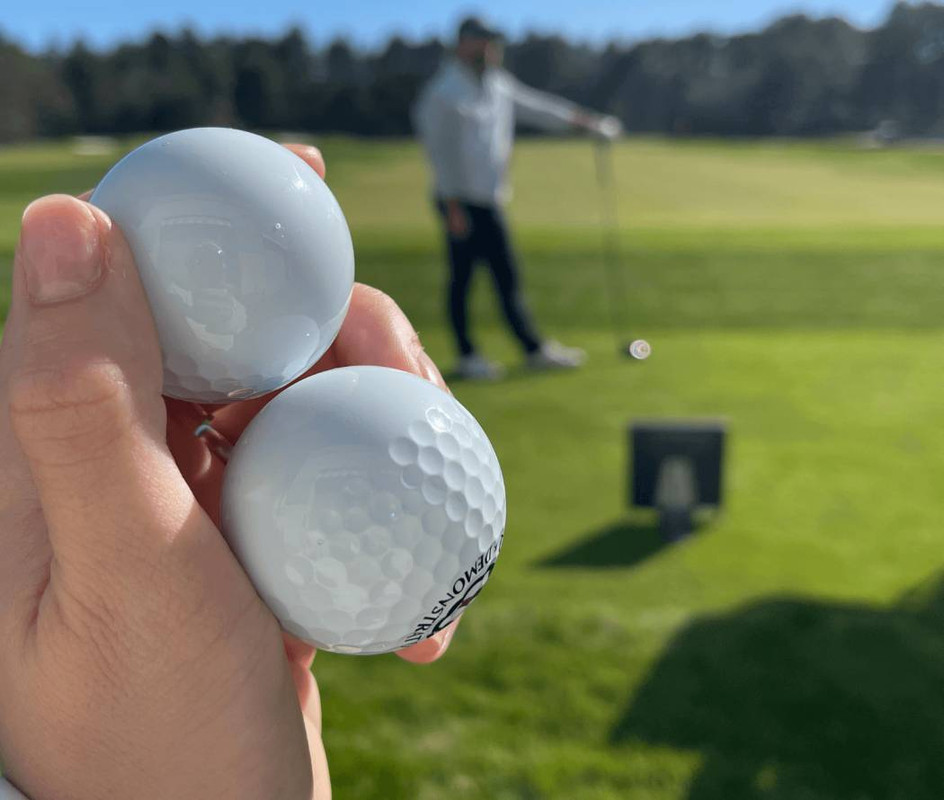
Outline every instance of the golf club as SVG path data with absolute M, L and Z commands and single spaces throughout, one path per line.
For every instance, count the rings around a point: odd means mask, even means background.
M 623 356 L 641 361 L 647 359 L 651 353 L 651 347 L 645 339 L 634 339 L 626 335 L 626 321 L 628 317 L 627 293 L 619 237 L 618 203 L 612 143 L 608 139 L 598 138 L 595 145 L 596 174 L 600 197 L 604 271 L 612 329 L 619 353 Z

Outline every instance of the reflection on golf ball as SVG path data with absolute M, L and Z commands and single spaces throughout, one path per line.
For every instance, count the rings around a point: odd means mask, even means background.
M 164 359 L 164 393 L 180 399 L 213 403 L 262 395 L 286 385 L 310 368 L 330 347 L 345 317 L 353 286 L 354 258 L 349 230 L 337 201 L 319 176 L 303 160 L 268 139 L 235 129 L 203 128 L 176 132 L 150 141 L 129 154 L 109 171 L 89 201 L 107 212 L 129 240 L 156 323 Z
M 651 355 L 652 349 L 650 344 L 645 340 L 640 339 L 632 342 L 629 349 L 632 357 L 638 360 L 645 360 Z
M 500 551 L 505 523 L 505 487 L 496 454 L 479 424 L 453 397 L 423 379 L 401 371 L 377 367 L 350 367 L 323 372 L 289 387 L 268 404 L 239 439 L 225 473 L 222 510 L 223 532 L 265 602 L 288 632 L 323 649 L 343 653 L 369 654 L 393 651 L 428 638 L 457 618 L 485 585 Z

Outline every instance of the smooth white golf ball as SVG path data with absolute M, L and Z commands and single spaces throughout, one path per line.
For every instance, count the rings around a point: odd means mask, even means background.
M 629 351 L 632 357 L 637 360 L 644 360 L 648 359 L 652 352 L 652 348 L 648 341 L 640 339 L 632 342 L 630 346 Z
M 222 528 L 227 539 L 263 599 L 287 631 L 323 649 L 340 653 L 367 654 L 393 651 L 426 639 L 456 619 L 485 585 L 501 548 L 505 521 L 505 488 L 497 457 L 481 426 L 457 400 L 427 381 L 402 371 L 367 366 L 335 369 L 301 380 L 281 393 L 262 410 L 239 439 L 225 473 L 222 504 Z
M 354 254 L 349 230 L 338 203 L 321 178 L 302 159 L 268 139 L 241 130 L 202 128 L 174 132 L 149 142 L 130 153 L 108 172 L 89 200 L 115 220 L 130 243 L 157 326 L 164 359 L 164 394 L 195 402 L 220 403 L 262 395 L 286 385 L 309 369 L 324 353 L 336 337 L 348 308 L 354 280 Z

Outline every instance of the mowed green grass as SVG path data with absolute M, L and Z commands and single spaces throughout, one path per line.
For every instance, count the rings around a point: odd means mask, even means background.
M 325 734 L 337 797 L 400 800 L 468 799 L 667 800 L 938 798 L 944 788 L 944 424 L 944 154 L 928 151 L 861 151 L 845 144 L 633 141 L 619 145 L 617 156 L 625 277 L 630 290 L 627 330 L 651 341 L 655 354 L 643 365 L 618 360 L 609 330 L 591 144 L 538 140 L 520 145 L 513 171 L 517 194 L 511 209 L 531 303 L 546 331 L 590 351 L 589 367 L 576 374 L 531 376 L 516 369 L 498 386 L 456 384 L 455 390 L 486 427 L 502 459 L 510 499 L 505 549 L 491 583 L 466 618 L 447 658 L 424 669 L 387 657 L 360 659 L 319 654 L 315 668 L 324 696 Z M 329 178 L 353 226 L 360 279 L 388 290 L 412 317 L 433 357 L 448 366 L 452 353 L 441 310 L 443 274 L 439 235 L 428 206 L 425 170 L 413 143 L 324 140 Z M 626 423 L 636 417 L 726 416 L 731 430 L 726 509 L 683 545 L 662 547 L 650 515 L 626 510 Z M 22 207 L 39 193 L 92 187 L 113 157 L 79 158 L 57 143 L 0 151 L 0 260 L 8 271 Z M 486 351 L 514 366 L 520 359 L 499 321 L 485 273 L 476 286 L 477 335 Z

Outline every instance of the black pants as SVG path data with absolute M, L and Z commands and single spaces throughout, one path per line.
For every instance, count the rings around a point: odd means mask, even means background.
M 449 316 L 459 352 L 463 356 L 474 354 L 475 348 L 469 337 L 468 322 L 468 297 L 474 268 L 479 261 L 483 261 L 489 266 L 505 319 L 527 354 L 540 349 L 541 342 L 522 298 L 517 266 L 502 213 L 496 208 L 462 203 L 469 225 L 468 235 L 460 240 L 449 234 L 446 207 L 441 200 L 436 204 L 445 225 L 451 271 L 448 293 Z

